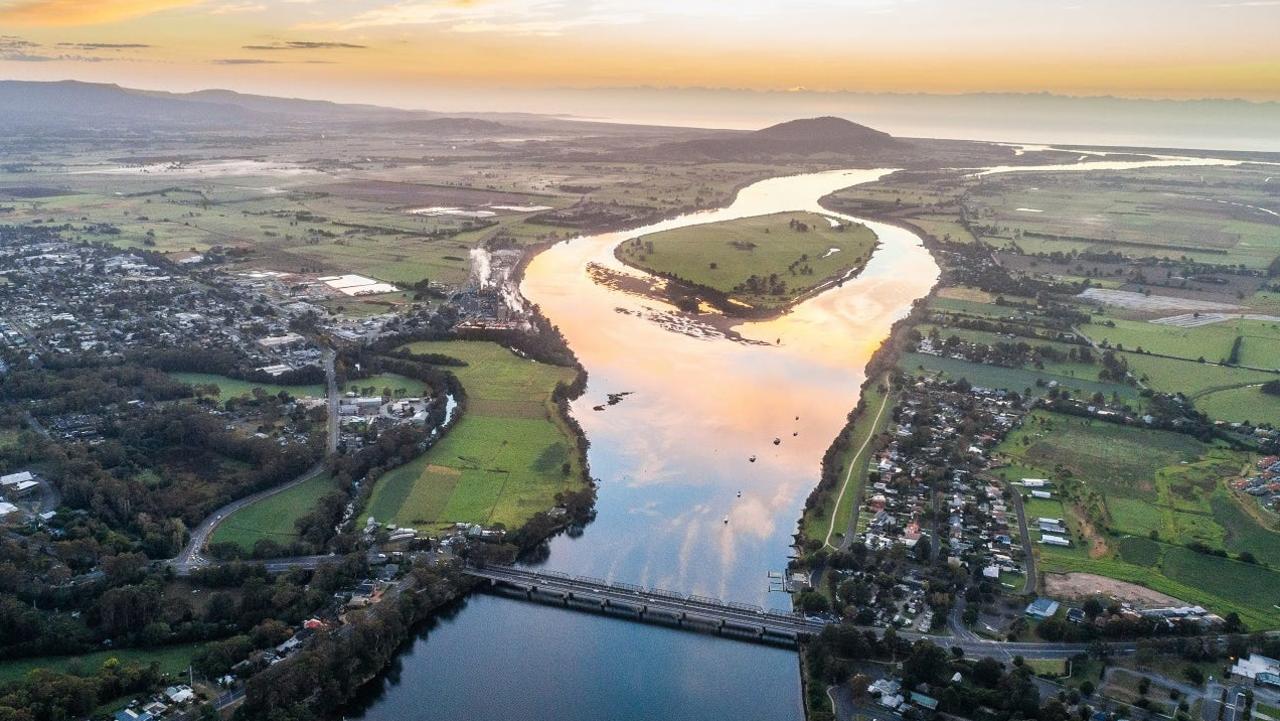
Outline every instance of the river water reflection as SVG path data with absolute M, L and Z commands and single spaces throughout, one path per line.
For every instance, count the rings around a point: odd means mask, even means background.
M 589 263 L 628 273 L 611 255 L 615 245 L 636 235 L 684 226 L 786 211 L 820 211 L 819 198 L 844 187 L 872 181 L 889 171 L 853 170 L 774 178 L 745 187 L 728 208 L 676 218 L 641 229 L 574 239 L 542 252 L 528 267 L 521 290 L 561 329 L 591 375 L 587 392 L 572 408 L 589 437 L 592 474 L 601 480 L 597 518 L 580 538 L 559 537 L 552 542 L 546 568 L 786 609 L 788 598 L 768 591 L 768 572 L 782 570 L 801 507 L 818 476 L 820 459 L 856 401 L 866 362 L 898 319 L 935 284 L 939 270 L 916 236 L 900 228 L 867 221 L 882 243 L 860 276 L 806 301 L 776 320 L 741 325 L 735 329 L 754 344 L 675 332 L 649 318 L 663 305 L 594 283 L 587 271 Z M 796 653 L 492 596 L 475 596 L 427 628 L 345 716 L 371 720 L 512 718 L 553 721 L 726 719 L 772 721 L 803 718 Z M 980 173 L 1117 170 L 1184 165 L 1236 165 L 1236 160 L 1158 156 L 1152 160 L 990 168 Z M 618 404 L 595 412 L 610 393 L 632 392 Z
M 888 171 L 858 169 L 770 179 L 745 187 L 730 207 L 668 220 L 643 229 L 574 239 L 543 252 L 528 266 L 522 289 L 562 331 L 590 373 L 588 390 L 572 409 L 589 437 L 592 474 L 601 480 L 598 517 L 580 538 L 556 538 L 546 568 L 787 609 L 787 596 L 769 592 L 768 571 L 782 571 L 802 504 L 818 476 L 820 459 L 855 404 L 866 363 L 892 326 L 937 281 L 938 269 L 915 235 L 896 227 L 869 222 L 881 244 L 860 276 L 806 301 L 776 320 L 745 324 L 735 328 L 747 342 L 676 332 L 646 317 L 669 307 L 592 282 L 586 268 L 593 263 L 629 273 L 612 256 L 613 247 L 629 237 L 659 230 L 784 211 L 821 211 L 818 199 L 843 187 L 874 180 Z M 794 652 L 481 595 L 428 629 L 347 718 L 409 719 L 784 719 L 801 718 L 798 666 Z M 595 412 L 610 393 L 630 392 L 620 403 Z

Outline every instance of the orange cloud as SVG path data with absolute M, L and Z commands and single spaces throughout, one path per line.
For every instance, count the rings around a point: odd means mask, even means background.
M 7 2 L 0 0 L 0 23 L 8 22 L 21 25 L 42 26 L 66 26 L 104 24 L 141 16 L 164 10 L 197 4 L 203 0 L 20 0 Z

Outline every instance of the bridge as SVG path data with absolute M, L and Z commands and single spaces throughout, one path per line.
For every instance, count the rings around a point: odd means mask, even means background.
M 791 645 L 821 632 L 827 623 L 809 620 L 798 614 L 700 596 L 618 582 L 611 583 L 597 578 L 577 576 L 551 571 L 539 571 L 507 566 L 467 566 L 466 574 L 488 581 L 490 586 L 514 589 L 530 600 L 620 615 L 637 620 L 714 633 L 767 643 Z

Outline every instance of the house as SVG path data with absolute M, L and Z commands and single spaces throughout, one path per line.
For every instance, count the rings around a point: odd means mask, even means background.
M 1060 606 L 1059 602 L 1046 598 L 1042 597 L 1037 599 L 1026 607 L 1025 614 L 1030 617 L 1043 620 L 1054 616 L 1057 612 Z
M 936 711 L 939 703 L 938 700 L 924 694 L 916 692 L 910 692 L 910 699 L 913 704 L 930 711 Z
M 20 483 L 27 482 L 35 480 L 33 474 L 28 471 L 19 472 L 0 476 L 0 486 L 6 487 Z
M 1032 498 L 1043 499 L 1052 499 L 1052 494 L 1050 491 L 1038 490 L 1032 490 L 1030 494 Z
M 18 511 L 18 507 L 11 503 L 5 502 L 0 502 L 0 519 Z
M 112 716 L 117 721 L 153 721 L 154 717 L 149 712 L 143 711 L 137 711 L 126 708 L 118 711 Z
M 1060 534 L 1066 532 L 1066 528 L 1059 519 L 1040 519 L 1037 524 L 1040 531 Z
M 868 691 L 874 694 L 878 694 L 882 696 L 889 696 L 897 694 L 900 689 L 900 683 L 891 679 L 882 678 L 876 680 L 869 685 Z
M 1027 488 L 1042 488 L 1048 486 L 1050 482 L 1046 479 L 1030 478 L 1022 478 L 1022 485 Z
M 1076 624 L 1083 623 L 1086 618 L 1085 612 L 1080 608 L 1072 607 L 1067 610 L 1066 619 L 1067 617 L 1068 622 Z
M 168 686 L 164 692 L 165 697 L 172 703 L 177 704 L 183 704 L 191 701 L 195 699 L 195 694 L 191 687 L 187 685 Z
M 1041 544 L 1063 547 L 1069 547 L 1071 544 L 1070 540 L 1061 536 L 1043 533 L 1041 537 Z

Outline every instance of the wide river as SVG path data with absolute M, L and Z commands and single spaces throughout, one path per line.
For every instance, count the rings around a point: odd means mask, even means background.
M 545 568 L 786 609 L 789 597 L 770 589 L 769 571 L 783 571 L 804 500 L 818 479 L 820 459 L 856 403 L 867 360 L 916 299 L 926 295 L 939 276 L 937 266 L 916 235 L 894 226 L 841 216 L 870 226 L 881 244 L 859 276 L 806 301 L 778 319 L 736 326 L 746 343 L 711 334 L 683 332 L 653 318 L 670 310 L 662 304 L 595 283 L 586 270 L 592 264 L 631 274 L 611 254 L 627 238 L 667 229 L 786 211 L 825 211 L 818 199 L 836 190 L 880 178 L 887 170 L 849 170 L 775 178 L 749 185 L 727 208 L 687 215 L 631 231 L 576 238 L 543 251 L 528 267 L 521 290 L 559 327 L 589 372 L 588 392 L 572 406 L 589 439 L 591 474 L 601 480 L 597 518 L 580 537 L 554 539 Z M 795 652 L 490 596 L 476 596 L 426 629 L 345 717 L 382 721 L 409 719 L 514 719 L 555 721 L 721 719 L 784 721 L 803 718 L 798 663 Z M 596 412 L 610 393 L 630 392 L 620 403 Z M 1089 163 L 1090 168 L 1138 167 L 1157 163 Z M 1051 166 L 1038 169 L 1077 170 L 1087 166 Z

